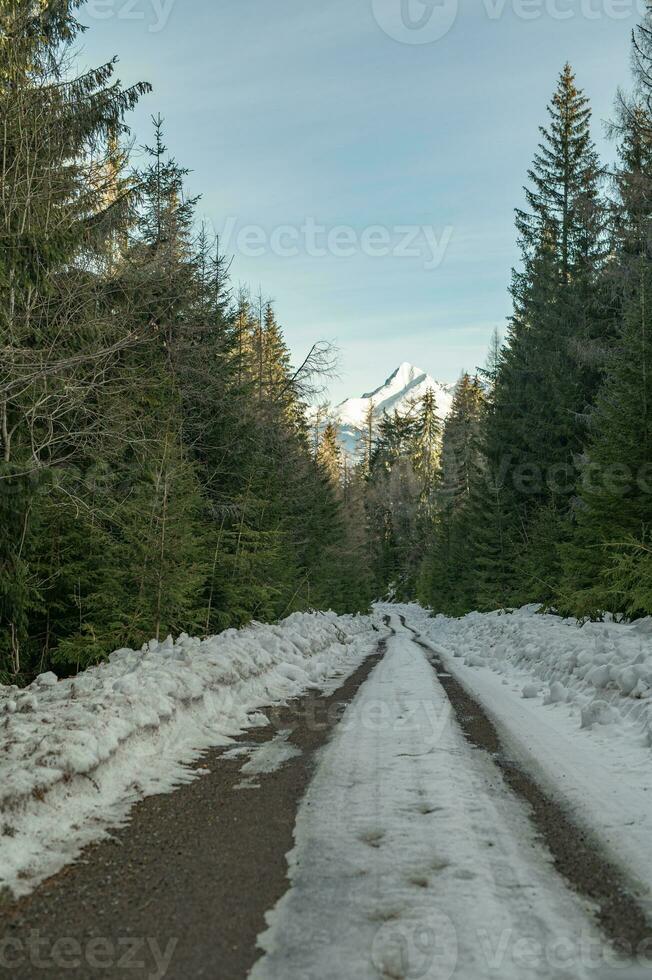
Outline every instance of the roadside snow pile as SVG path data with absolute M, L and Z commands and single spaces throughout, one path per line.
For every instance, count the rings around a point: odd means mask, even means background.
M 542 698 L 545 705 L 569 704 L 581 727 L 590 730 L 593 726 L 628 725 L 638 732 L 645 744 L 652 747 L 652 634 L 648 619 L 630 625 L 611 622 L 579 624 L 576 620 L 536 612 L 537 606 L 528 606 L 512 612 L 472 613 L 458 620 L 438 616 L 431 620 L 426 632 L 444 649 L 471 667 L 485 666 L 520 685 L 523 699 Z
M 373 649 L 378 638 L 373 618 L 297 613 L 275 626 L 253 625 L 240 631 L 230 630 L 204 641 L 184 635 L 177 640 L 151 641 L 139 651 L 124 649 L 114 652 L 107 662 L 68 680 L 58 681 L 54 674 L 43 674 L 27 689 L 0 686 L 0 884 L 18 895 L 31 891 L 39 882 L 73 859 L 86 844 L 106 835 L 106 828 L 123 823 L 132 805 L 145 796 L 169 790 L 196 777 L 188 765 L 209 747 L 225 745 L 243 730 L 266 721 L 257 709 L 297 696 L 309 688 L 322 688 L 333 675 L 349 674 Z

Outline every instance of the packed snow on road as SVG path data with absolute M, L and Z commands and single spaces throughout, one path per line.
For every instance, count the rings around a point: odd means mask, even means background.
M 507 748 L 548 791 L 568 807 L 579 823 L 594 832 L 610 856 L 641 882 L 642 889 L 652 895 L 652 621 L 644 620 L 630 625 L 611 622 L 581 624 L 574 620 L 539 614 L 535 607 L 487 614 L 472 613 L 461 619 L 429 618 L 419 606 L 406 606 L 403 612 L 441 656 L 447 669 L 463 683 L 496 722 Z
M 442 979 L 496 977 L 523 980 L 526 958 L 537 970 L 526 975 L 574 979 L 592 975 L 582 967 L 582 946 L 600 951 L 601 941 L 587 908 L 565 886 L 534 839 L 524 808 L 507 794 L 489 759 L 470 748 L 451 716 L 450 706 L 430 664 L 409 633 L 396 622 L 397 635 L 389 641 L 387 655 L 358 693 L 321 758 L 316 777 L 300 809 L 296 829 L 296 846 L 290 857 L 291 889 L 269 916 L 269 929 L 259 940 L 266 954 L 253 969 L 252 980 L 285 980 L 312 977 L 322 980 L 423 977 Z

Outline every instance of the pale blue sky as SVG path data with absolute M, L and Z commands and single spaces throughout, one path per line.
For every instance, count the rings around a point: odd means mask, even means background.
M 201 213 L 223 235 L 232 228 L 233 278 L 273 297 L 295 357 L 300 358 L 314 339 L 335 340 L 341 350 L 340 378 L 332 387 L 333 400 L 377 386 L 401 361 L 412 361 L 445 382 L 483 362 L 491 329 L 503 326 L 510 307 L 507 289 L 516 254 L 513 216 L 557 74 L 568 58 L 593 104 L 595 139 L 607 155 L 613 152 L 602 136 L 618 85 L 629 85 L 629 36 L 643 0 L 462 0 L 446 35 L 429 43 L 405 43 L 391 34 L 416 41 L 445 26 L 440 18 L 454 13 L 455 0 L 442 0 L 430 11 L 421 0 L 147 0 L 93 0 L 80 16 L 92 28 L 83 40 L 82 60 L 93 63 L 118 53 L 122 81 L 150 80 L 155 88 L 132 119 L 138 143 L 149 141 L 148 117 L 159 110 L 166 120 L 167 142 L 180 163 L 192 169 L 189 191 L 202 193 Z M 429 227 L 435 243 L 421 239 L 414 256 L 390 254 L 406 236 L 399 226 Z M 342 254 L 329 254 L 324 230 L 311 248 L 303 229 L 308 221 L 329 230 L 345 225 L 349 230 L 335 242 Z M 375 238 L 372 247 L 389 255 L 365 254 L 362 233 L 371 226 L 381 226 L 392 239 L 391 249 Z M 259 226 L 254 250 L 238 241 L 238 233 L 247 225 Z M 401 27 L 401 1 L 415 22 L 423 15 L 424 31 Z M 431 260 L 446 228 L 452 237 L 439 264 Z M 271 237 L 281 225 L 280 250 Z

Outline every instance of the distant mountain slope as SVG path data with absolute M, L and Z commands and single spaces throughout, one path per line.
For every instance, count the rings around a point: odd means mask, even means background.
M 389 415 L 396 410 L 404 414 L 418 404 L 428 390 L 434 391 L 439 414 L 442 419 L 448 415 L 452 403 L 453 386 L 436 381 L 424 371 L 408 362 L 403 362 L 383 384 L 376 389 L 357 398 L 348 398 L 332 410 L 332 421 L 338 425 L 342 442 L 347 452 L 353 455 L 357 453 L 359 441 L 370 405 L 373 404 L 374 419 L 378 422 L 386 411 Z

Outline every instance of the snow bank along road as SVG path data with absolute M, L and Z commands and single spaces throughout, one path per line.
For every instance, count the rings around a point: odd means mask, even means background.
M 209 747 L 229 744 L 237 734 L 267 721 L 258 709 L 328 684 L 329 678 L 347 675 L 371 653 L 377 641 L 377 624 L 368 617 L 336 616 L 332 614 L 294 614 L 276 626 L 253 625 L 240 631 L 231 630 L 202 641 L 183 635 L 176 642 L 152 640 L 139 651 L 124 649 L 114 652 L 107 662 L 59 683 L 53 673 L 42 675 L 26 690 L 0 686 L 0 886 L 20 897 L 77 856 L 84 845 L 103 837 L 109 827 L 120 826 L 137 800 L 169 790 L 195 777 L 188 765 Z
M 31 726 L 0 765 L 12 774 L 8 831 L 0 840 L 0 874 L 12 891 L 0 905 L 0 974 L 19 978 L 49 975 L 294 980 L 545 978 L 652 978 L 650 911 L 650 816 L 641 799 L 649 787 L 651 756 L 639 708 L 621 726 L 590 721 L 621 709 L 606 683 L 597 697 L 587 671 L 551 665 L 547 679 L 535 675 L 542 657 L 531 656 L 525 670 L 492 618 L 470 622 L 428 618 L 417 606 L 379 608 L 376 618 L 292 617 L 293 623 L 229 635 L 203 664 L 195 640 L 144 652 L 164 674 L 167 720 L 142 729 L 158 670 L 130 651 L 120 653 L 102 676 L 81 679 L 100 711 L 126 704 L 128 730 L 119 745 L 122 767 L 137 773 L 137 786 L 127 795 L 111 761 L 94 761 L 96 813 L 74 775 L 44 783 L 30 763 L 46 738 L 48 713 L 39 721 L 43 700 L 78 733 L 85 723 L 62 690 L 52 703 L 51 680 L 40 680 L 47 697 L 27 711 L 14 691 L 8 718 L 27 717 Z M 542 622 L 524 612 L 510 620 L 510 642 L 517 651 L 519 617 L 527 641 Z M 75 843 L 66 849 L 51 823 L 58 813 Z M 103 837 L 61 873 L 40 884 L 93 838 Z M 565 669 L 565 701 L 552 697 L 555 670 Z M 620 761 L 620 797 L 617 771 L 601 761 L 607 743 Z M 220 685 L 231 687 L 230 715 L 217 695 Z M 68 749 L 64 738 L 55 752 L 58 772 Z M 22 785 L 15 768 L 17 758 L 25 763 Z M 49 847 L 30 842 L 43 831 Z M 193 698 L 179 695 L 192 682 Z M 391 617 L 391 636 L 381 617 Z

